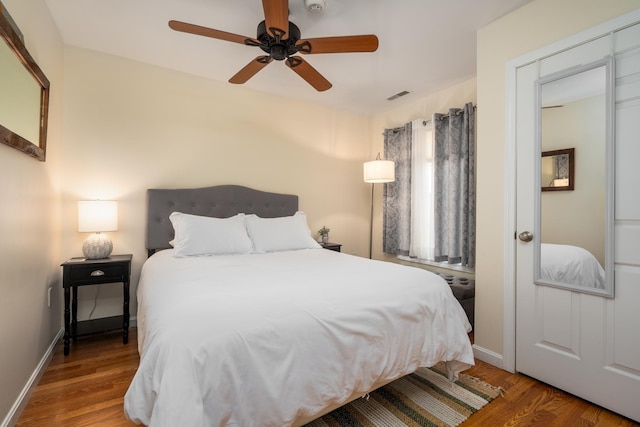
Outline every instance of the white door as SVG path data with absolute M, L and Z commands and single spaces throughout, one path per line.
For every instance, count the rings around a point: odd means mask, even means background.
M 516 133 L 517 171 L 516 234 L 528 231 L 535 234 L 532 242 L 516 240 L 516 370 L 640 422 L 640 23 L 605 35 L 600 38 L 518 68 L 516 75 Z M 551 200 L 544 191 L 541 196 L 535 177 L 541 173 L 535 165 L 541 154 L 536 148 L 536 99 L 535 82 L 541 78 L 571 67 L 596 61 L 610 54 L 614 55 L 615 72 L 614 169 L 615 200 L 613 212 L 613 260 L 610 267 L 614 272 L 614 298 L 533 283 L 540 274 L 534 268 L 536 257 L 536 240 L 543 242 L 562 233 L 562 228 L 553 234 L 545 232 L 544 223 L 551 215 L 541 214 L 543 227 L 538 227 L 535 207 L 536 193 L 540 195 L 542 207 Z M 575 148 L 576 190 L 552 192 L 554 200 L 568 199 L 584 189 L 587 178 L 577 179 L 592 168 L 585 160 L 584 149 Z M 599 206 L 584 207 L 571 211 L 572 220 L 564 222 L 564 228 L 571 228 Z M 583 228 L 585 234 L 591 231 Z

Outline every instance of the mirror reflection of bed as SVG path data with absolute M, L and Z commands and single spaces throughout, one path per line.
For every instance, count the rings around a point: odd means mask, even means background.
M 563 283 L 574 283 L 591 288 L 601 289 L 605 289 L 605 273 L 601 264 L 590 252 L 583 248 L 577 246 L 541 243 L 541 278 L 549 281 Z

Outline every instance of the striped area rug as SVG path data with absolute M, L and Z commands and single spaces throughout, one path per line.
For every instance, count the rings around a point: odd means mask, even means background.
M 444 364 L 439 364 L 431 368 L 420 368 L 414 373 L 401 378 L 370 393 L 368 398 L 360 398 L 306 425 L 305 427 L 390 427 L 457 426 L 500 394 L 500 388 L 492 386 L 476 378 L 462 374 L 457 382 L 451 383 L 446 377 Z

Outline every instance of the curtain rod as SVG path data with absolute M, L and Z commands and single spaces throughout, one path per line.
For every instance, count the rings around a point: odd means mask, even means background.
M 396 133 L 400 130 L 404 128 L 404 126 L 394 128 L 390 129 L 392 132 Z M 461 108 L 456 112 L 456 115 L 460 115 L 463 114 L 464 110 L 465 109 Z M 433 120 L 423 120 L 422 122 L 423 126 L 425 126 Z M 444 120 L 444 118 L 449 117 L 449 113 L 445 114 L 442 114 L 441 118 L 438 120 Z M 473 106 L 473 110 L 477 110 L 477 104 Z M 384 135 L 384 131 L 382 134 Z
M 441 118 L 437 119 L 441 121 L 450 116 L 450 113 L 446 113 L 448 114 L 443 114 L 442 113 Z M 464 113 L 464 109 L 463 108 L 459 108 L 455 115 L 460 115 Z M 432 121 L 430 120 L 423 120 L 422 124 L 425 125 L 430 122 Z M 473 110 L 475 111 L 477 107 L 477 105 L 473 105 Z

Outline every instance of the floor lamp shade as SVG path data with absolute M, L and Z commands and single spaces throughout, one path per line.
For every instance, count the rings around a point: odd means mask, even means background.
M 78 232 L 93 232 L 85 241 L 83 245 L 83 253 L 86 258 L 91 259 L 96 259 L 107 258 L 111 253 L 113 246 L 111 240 L 104 234 L 100 232 L 115 231 L 118 229 L 118 213 L 116 201 L 106 201 L 99 200 L 95 201 L 78 201 Z
M 375 160 L 373 161 L 365 162 L 363 170 L 364 181 L 368 183 L 384 183 L 393 182 L 395 179 L 395 166 L 393 161 L 385 160 Z

